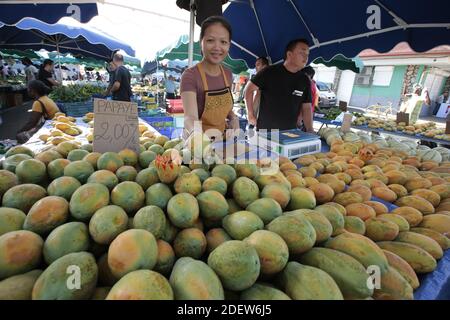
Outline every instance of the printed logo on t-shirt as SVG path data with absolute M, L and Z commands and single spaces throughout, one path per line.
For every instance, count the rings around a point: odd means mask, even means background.
M 295 90 L 292 92 L 292 96 L 293 95 L 301 97 L 303 96 L 303 91 Z

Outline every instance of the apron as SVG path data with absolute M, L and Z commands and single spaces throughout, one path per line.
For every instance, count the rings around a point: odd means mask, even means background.
M 205 96 L 205 105 L 203 113 L 200 119 L 202 122 L 203 133 L 210 129 L 216 129 L 223 133 L 226 128 L 226 119 L 230 111 L 232 111 L 233 105 L 233 99 L 228 81 L 222 66 L 220 66 L 226 88 L 218 90 L 209 90 L 205 73 L 200 62 L 197 66 L 202 80 Z

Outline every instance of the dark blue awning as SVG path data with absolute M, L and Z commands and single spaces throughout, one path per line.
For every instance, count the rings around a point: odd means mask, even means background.
M 26 18 L 14 26 L 5 25 L 0 22 L 0 48 L 15 49 L 32 49 L 37 51 L 41 49 L 45 49 L 49 51 L 53 51 L 57 50 L 62 53 L 77 53 L 85 56 L 106 59 L 110 58 L 115 50 L 122 50 L 131 56 L 135 55 L 134 49 L 130 46 L 115 38 L 87 25 L 79 23 L 71 19 L 54 24 L 47 24 L 41 21 L 31 18 Z
M 310 62 L 319 57 L 329 60 L 339 53 L 351 58 L 359 54 L 362 50 L 370 48 L 380 52 L 387 52 L 400 42 L 407 42 L 414 51 L 421 52 L 427 51 L 437 46 L 450 43 L 450 0 L 411 0 L 407 1 L 389 0 L 350 0 L 342 1 L 320 0 L 285 0 L 281 1 L 265 0 L 242 0 L 231 3 L 224 13 L 224 17 L 231 23 L 233 30 L 233 44 L 229 54 L 235 59 L 244 59 L 249 66 L 254 66 L 256 57 L 261 56 L 270 57 L 273 63 L 283 59 L 285 48 L 289 41 L 298 38 L 306 38 L 310 43 Z
M 83 23 L 89 22 L 93 17 L 98 15 L 97 5 L 94 0 L 93 3 L 75 3 L 78 1 L 73 1 L 73 3 L 54 3 L 50 4 L 46 3 L 30 4 L 16 4 L 14 3 L 0 4 L 0 21 L 6 24 L 13 25 L 25 18 L 33 18 L 51 24 L 58 22 L 63 17 L 71 17 Z

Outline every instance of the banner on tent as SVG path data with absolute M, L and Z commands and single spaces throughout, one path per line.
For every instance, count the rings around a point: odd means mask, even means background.
M 138 153 L 140 152 L 138 121 L 138 111 L 137 104 L 128 102 L 99 99 L 94 99 L 94 136 L 93 147 L 94 151 L 102 153 L 107 152 L 118 152 L 124 149 L 130 149 Z

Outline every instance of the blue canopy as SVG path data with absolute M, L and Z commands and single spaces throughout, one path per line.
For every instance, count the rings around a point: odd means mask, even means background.
M 265 0 L 241 0 L 231 3 L 225 11 L 224 16 L 231 23 L 233 30 L 233 45 L 229 54 L 236 59 L 244 59 L 249 66 L 254 66 L 256 57 L 261 56 L 269 57 L 274 63 L 283 59 L 285 47 L 289 41 L 298 38 L 306 38 L 310 43 L 310 62 L 319 56 L 327 60 L 340 53 L 347 57 L 356 57 L 362 50 L 370 48 L 380 52 L 387 52 L 400 42 L 406 41 L 416 52 L 422 52 L 450 42 L 450 0 L 411 0 L 407 1 L 389 0 L 353 0 L 341 1 L 319 0 L 285 0 L 281 1 Z
M 78 1 L 70 1 L 73 3 L 39 3 L 35 4 L 15 3 L 4 3 L 0 4 L 0 21 L 5 24 L 14 25 L 24 18 L 34 18 L 44 22 L 52 24 L 58 22 L 63 17 L 68 16 L 72 17 L 81 22 L 85 23 L 91 20 L 94 16 L 98 15 L 97 5 L 94 0 L 93 3 L 75 3 Z
M 78 53 L 87 56 L 104 59 L 109 59 L 115 50 L 124 50 L 129 56 L 134 56 L 135 52 L 130 46 L 113 37 L 102 32 L 87 25 L 79 23 L 72 19 L 64 19 L 55 24 L 47 24 L 41 21 L 31 18 L 25 18 L 14 26 L 6 25 L 0 22 L 0 48 L 31 49 L 36 50 L 45 49 L 48 51 L 58 51 L 62 53 Z

